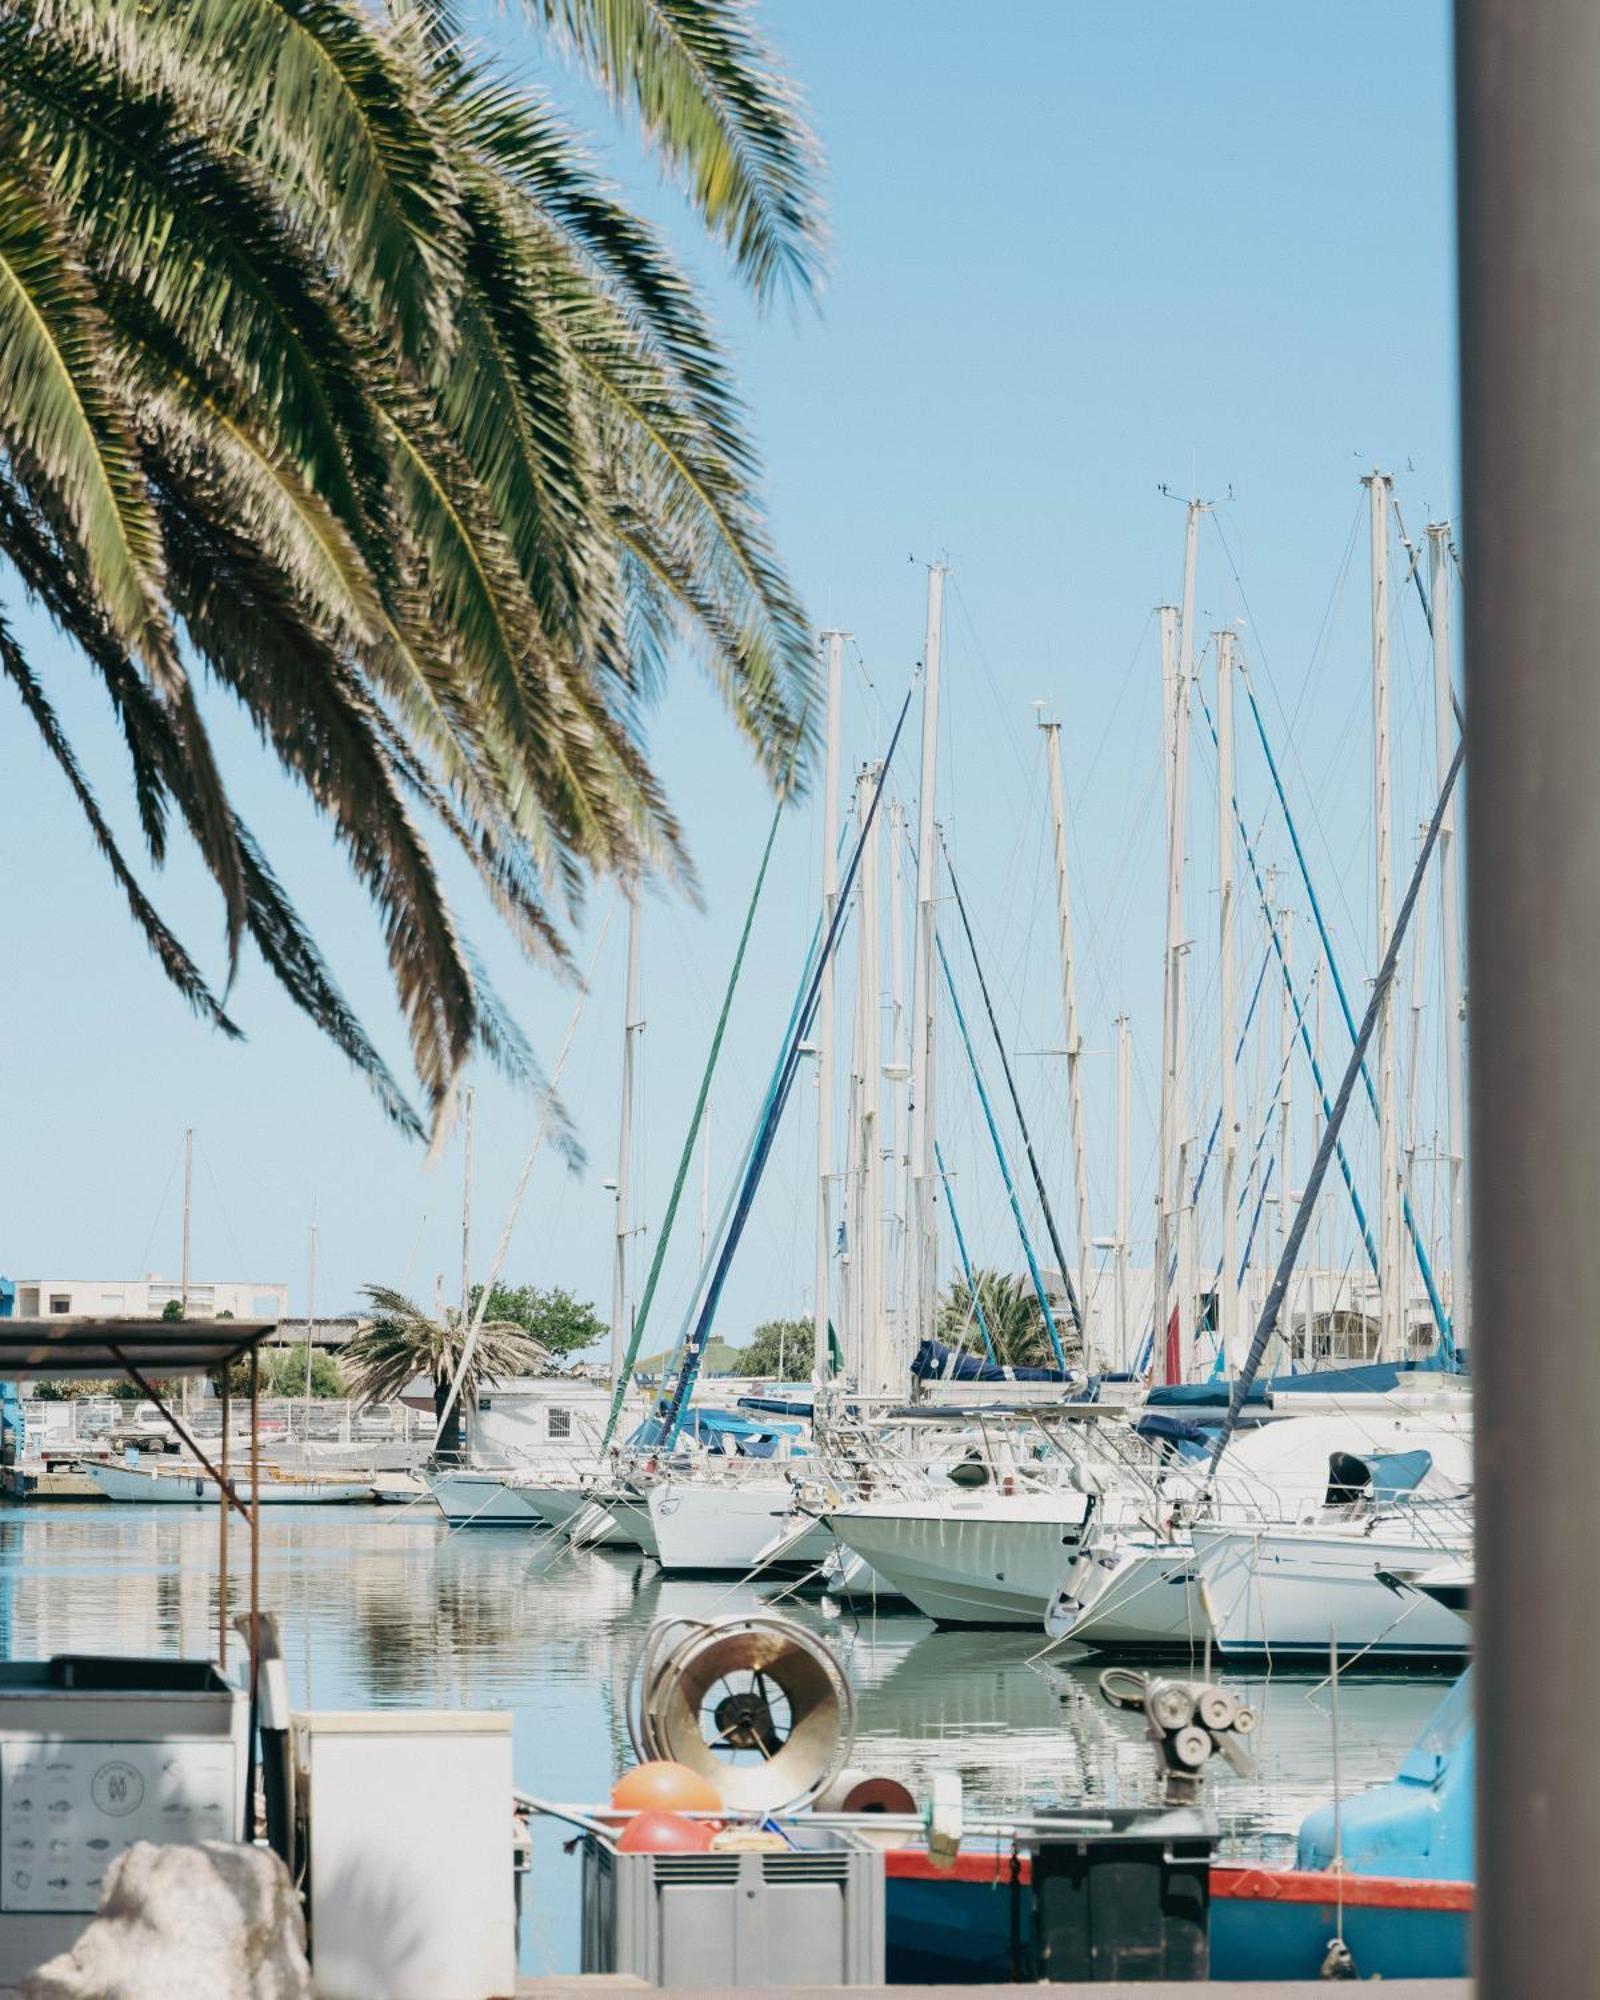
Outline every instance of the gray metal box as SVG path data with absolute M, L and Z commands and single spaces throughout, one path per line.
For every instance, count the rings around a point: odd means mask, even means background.
M 671 1988 L 725 1988 L 803 1985 L 882 1985 L 885 1965 L 884 1868 L 881 1852 L 850 1836 L 791 1822 L 784 1828 L 794 1845 L 792 1851 L 683 1854 L 622 1853 L 595 1835 L 586 1836 L 583 1855 L 583 1972 L 629 1974 Z

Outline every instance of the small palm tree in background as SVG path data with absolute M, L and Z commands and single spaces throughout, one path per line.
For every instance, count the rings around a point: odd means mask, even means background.
M 696 639 L 711 678 L 775 784 L 789 782 L 808 739 L 813 662 L 805 620 L 764 536 L 753 451 L 721 351 L 694 291 L 654 234 L 607 194 L 547 99 L 471 48 L 446 0 L 17 0 L 0 11 L 0 548 L 17 589 L 8 606 L 0 572 L 0 666 L 65 776 L 157 961 L 200 1015 L 232 1035 L 224 997 L 155 910 L 92 791 L 56 712 L 57 663 L 31 660 L 9 614 L 20 593 L 41 604 L 107 693 L 129 759 L 140 835 L 158 865 L 180 821 L 220 890 L 228 982 L 247 936 L 289 994 L 371 1080 L 391 1117 L 418 1133 L 438 1126 L 463 1063 L 478 1049 L 531 1078 L 533 1057 L 489 990 L 440 880 L 433 842 L 458 849 L 524 952 L 563 971 L 583 887 L 594 875 L 689 874 L 678 825 L 647 760 L 641 720 L 679 635 Z M 740 0 L 524 0 L 526 17 L 636 118 L 758 297 L 816 282 L 819 238 L 811 140 Z M 377 913 L 424 1103 L 420 1117 L 355 1015 L 229 794 L 196 689 L 195 667 L 230 698 L 328 822 Z
M 471 1322 L 451 1307 L 430 1314 L 401 1292 L 381 1285 L 363 1288 L 372 1311 L 371 1322 L 362 1326 L 343 1350 L 342 1367 L 349 1390 L 358 1403 L 394 1401 L 417 1376 L 426 1376 L 432 1384 L 436 1423 L 443 1415 L 450 1388 L 460 1367 Z M 484 1320 L 463 1387 L 439 1446 L 441 1453 L 460 1451 L 463 1407 L 474 1407 L 485 1384 L 540 1372 L 551 1359 L 547 1350 L 515 1322 Z
M 962 1346 L 981 1352 L 983 1343 L 975 1305 L 979 1304 L 1000 1364 L 1010 1366 L 1055 1366 L 1055 1358 L 1044 1316 L 1030 1279 L 981 1268 L 974 1272 L 971 1287 L 963 1280 L 954 1281 L 946 1290 L 939 1312 L 940 1337 L 952 1346 Z

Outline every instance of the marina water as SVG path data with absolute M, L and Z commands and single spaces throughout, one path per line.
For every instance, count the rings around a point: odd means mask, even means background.
M 327 1710 L 396 1707 L 508 1708 L 514 1715 L 516 1781 L 541 1797 L 572 1802 L 602 1799 L 629 1753 L 625 1715 L 628 1684 L 646 1626 L 660 1615 L 720 1616 L 763 1607 L 778 1591 L 662 1578 L 640 1554 L 574 1550 L 520 1529 L 450 1531 L 429 1504 L 401 1509 L 266 1509 L 262 1516 L 263 1608 L 277 1615 L 295 1707 Z M 1097 1692 L 1102 1660 L 1063 1649 L 1042 1658 L 1044 1633 L 938 1630 L 916 1614 L 832 1615 L 832 1607 L 784 1598 L 781 1609 L 826 1631 L 846 1662 L 858 1699 L 857 1765 L 901 1776 L 920 1798 L 933 1769 L 959 1770 L 970 1813 L 1145 1801 L 1154 1795 L 1153 1764 L 1140 1717 L 1111 1710 Z M 218 1534 L 215 1510 L 34 1504 L 0 1509 L 0 1642 L 13 1659 L 80 1650 L 204 1657 L 215 1649 Z M 1228 1853 L 1286 1860 L 1301 1816 L 1333 1795 L 1332 1703 L 1324 1675 L 1301 1671 L 1245 1680 L 1221 1673 L 1261 1710 L 1252 1778 L 1220 1777 L 1213 1790 Z M 1388 1777 L 1440 1696 L 1440 1677 L 1361 1674 L 1359 1663 L 1340 1674 L 1340 1775 L 1347 1792 Z M 534 1869 L 524 1899 L 519 1958 L 527 1973 L 575 1972 L 579 1961 L 579 1863 L 552 1822 L 535 1822 Z M 229 1591 L 234 1615 L 248 1608 L 243 1529 L 233 1530 Z

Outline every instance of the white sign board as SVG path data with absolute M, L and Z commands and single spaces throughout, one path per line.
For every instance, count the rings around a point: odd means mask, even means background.
M 238 1838 L 242 1813 L 235 1796 L 235 1756 L 231 1741 L 213 1739 L 131 1743 L 10 1737 L 0 1741 L 0 1912 L 95 1912 L 106 1868 L 118 1853 L 140 1839 L 166 1843 Z

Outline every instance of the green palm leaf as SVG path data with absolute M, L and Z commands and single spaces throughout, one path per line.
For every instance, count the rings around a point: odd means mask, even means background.
M 728 246 L 741 273 L 763 298 L 784 284 L 811 292 L 819 283 L 824 234 L 814 195 L 818 154 L 795 92 L 758 36 L 745 0 L 524 0 L 530 11 L 560 32 L 618 104 L 635 107 L 647 135 L 684 180 L 709 228 Z
M 31 480 L 83 553 L 88 574 L 115 633 L 171 686 L 179 677 L 161 597 L 161 540 L 158 521 L 147 493 L 128 416 L 100 359 L 107 343 L 104 323 L 62 221 L 16 167 L 11 143 L 0 140 L 0 429 L 8 455 L 27 466 Z

